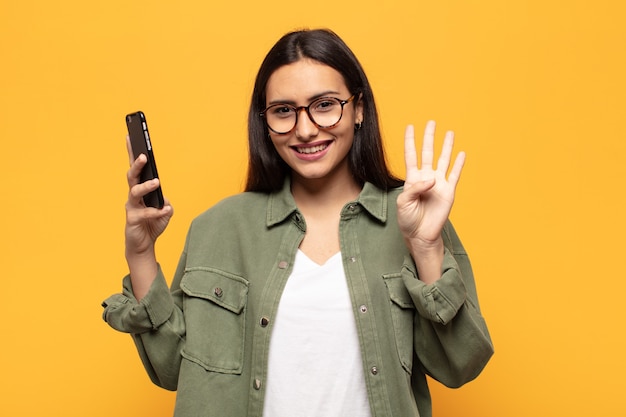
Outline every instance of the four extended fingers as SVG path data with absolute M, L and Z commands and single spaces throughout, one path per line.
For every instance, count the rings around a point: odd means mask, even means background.
M 424 137 L 422 147 L 421 163 L 418 169 L 418 163 L 417 152 L 415 147 L 414 126 L 408 125 L 405 132 L 405 161 L 407 172 L 407 179 L 420 171 L 429 171 L 433 170 L 434 151 L 434 139 L 436 127 L 436 123 L 432 120 L 427 122 L 424 133 Z M 441 154 L 437 162 L 436 171 L 445 177 L 450 165 L 454 141 L 454 132 L 448 131 L 445 136 Z M 456 158 L 452 169 L 447 179 L 454 185 L 458 182 L 465 160 L 465 152 L 460 152 Z

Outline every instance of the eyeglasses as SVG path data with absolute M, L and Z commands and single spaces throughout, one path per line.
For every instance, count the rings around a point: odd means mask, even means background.
M 298 115 L 302 110 L 305 110 L 309 118 L 318 128 L 327 129 L 331 128 L 337 125 L 342 118 L 344 105 L 353 101 L 356 95 L 356 94 L 343 101 L 334 97 L 322 97 L 315 100 L 307 106 L 301 106 L 297 107 L 283 103 L 274 104 L 268 107 L 258 115 L 264 118 L 269 129 L 278 134 L 286 134 L 292 131 L 296 127 Z

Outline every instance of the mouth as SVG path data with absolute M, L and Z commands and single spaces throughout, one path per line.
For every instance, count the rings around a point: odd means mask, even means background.
M 313 154 L 321 152 L 328 148 L 330 141 L 326 141 L 328 142 L 313 144 L 306 145 L 292 146 L 292 147 L 297 153 L 302 154 Z

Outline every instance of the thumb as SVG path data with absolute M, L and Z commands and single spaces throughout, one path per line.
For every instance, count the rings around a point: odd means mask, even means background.
M 416 196 L 425 192 L 429 190 L 434 187 L 435 183 L 435 178 L 419 181 L 407 185 L 405 182 L 405 186 L 404 191 L 411 195 Z
M 403 192 L 399 195 L 397 200 L 398 206 L 411 205 L 416 201 L 419 200 L 420 195 L 426 192 L 432 188 L 435 184 L 435 178 L 426 180 L 420 181 L 409 184 L 405 184 Z

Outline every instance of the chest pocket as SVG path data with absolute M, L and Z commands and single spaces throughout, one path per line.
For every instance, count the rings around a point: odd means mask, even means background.
M 204 367 L 205 370 L 231 374 L 240 374 L 242 370 L 245 336 L 246 307 L 248 291 L 248 281 L 241 277 L 221 271 L 208 268 L 194 268 L 186 271 L 181 282 L 181 289 L 186 295 L 183 302 L 186 328 L 186 343 L 182 353 L 183 357 Z
M 401 273 L 394 274 L 382 275 L 387 288 L 390 300 L 391 315 L 393 321 L 395 338 L 398 355 L 402 366 L 410 375 L 412 372 L 413 350 L 413 322 L 415 314 L 415 307 L 409 293 L 404 284 Z

